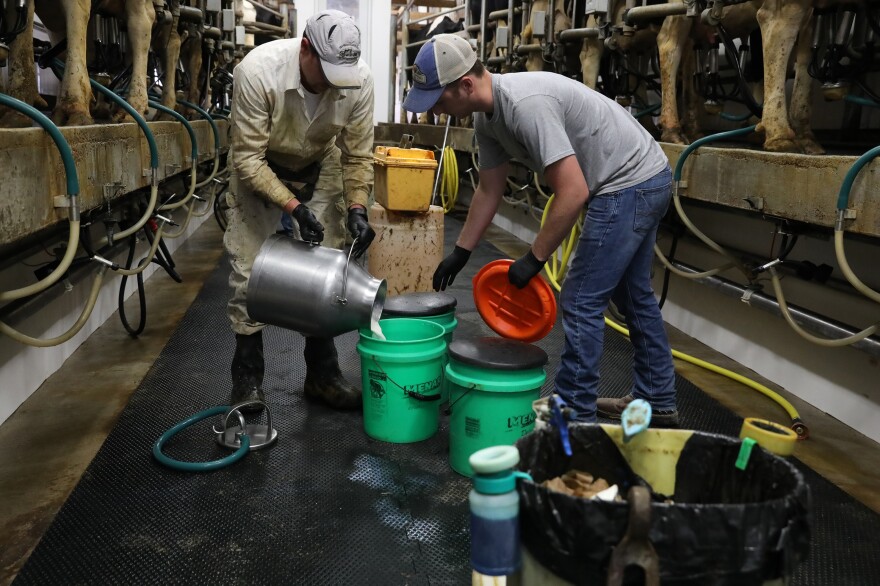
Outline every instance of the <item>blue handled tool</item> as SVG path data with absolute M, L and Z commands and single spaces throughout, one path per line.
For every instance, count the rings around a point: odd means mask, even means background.
M 559 396 L 554 394 L 550 397 L 551 413 L 551 423 L 559 429 L 562 445 L 565 453 L 568 457 L 572 455 L 572 451 L 569 438 L 568 426 L 564 411 L 568 409 Z
M 622 413 L 621 418 L 621 423 L 623 430 L 623 439 L 624 443 L 628 442 L 636 435 L 647 429 L 650 423 L 652 410 L 650 405 L 647 401 L 640 399 L 636 399 L 629 403 Z

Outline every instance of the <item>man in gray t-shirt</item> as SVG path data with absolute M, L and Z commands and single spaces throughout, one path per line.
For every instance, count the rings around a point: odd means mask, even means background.
M 402 107 L 409 111 L 443 113 L 461 118 L 473 113 L 480 158 L 479 183 L 454 251 L 440 263 L 434 275 L 434 289 L 444 290 L 464 266 L 499 207 L 507 183 L 509 159 L 515 158 L 543 176 L 556 194 L 544 222 L 528 253 L 511 265 L 507 278 L 520 289 L 539 273 L 573 227 L 583 209 L 587 205 L 582 235 L 559 298 L 566 341 L 555 383 L 557 393 L 568 403 L 580 421 L 595 422 L 596 414 L 618 420 L 624 408 L 635 398 L 647 400 L 653 407 L 652 424 L 662 426 L 678 425 L 671 351 L 650 278 L 657 228 L 671 198 L 671 172 L 665 155 L 653 138 L 619 105 L 576 81 L 549 72 L 491 74 L 484 69 L 467 40 L 455 35 L 438 35 L 423 46 L 414 64 L 413 85 Z M 626 398 L 597 400 L 599 367 L 604 331 L 604 311 L 611 299 L 625 315 L 634 349 L 633 386 Z

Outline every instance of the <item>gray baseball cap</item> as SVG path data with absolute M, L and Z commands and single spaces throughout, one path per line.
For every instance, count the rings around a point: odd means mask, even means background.
M 360 43 L 360 32 L 353 17 L 337 10 L 325 10 L 314 15 L 308 19 L 304 31 L 319 57 L 324 74 L 331 86 L 340 89 L 355 89 L 361 87 L 361 82 L 358 63 L 361 54 Z

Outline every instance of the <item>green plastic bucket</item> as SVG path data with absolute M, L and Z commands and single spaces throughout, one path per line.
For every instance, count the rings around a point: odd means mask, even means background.
M 532 408 L 533 401 L 539 399 L 541 388 L 547 378 L 544 369 L 547 359 L 544 351 L 527 343 L 497 338 L 484 338 L 476 340 L 457 340 L 450 345 L 449 362 L 445 371 L 445 382 L 449 389 L 450 435 L 450 465 L 457 472 L 466 476 L 474 476 L 468 460 L 471 455 L 481 449 L 498 445 L 511 445 L 534 429 L 535 415 Z M 500 360 L 486 359 L 482 352 L 488 344 Z M 525 360 L 518 351 L 523 351 L 529 355 Z
M 458 324 L 454 311 L 440 315 L 419 317 L 418 319 L 438 324 L 444 329 L 444 338 L 447 345 L 452 342 L 453 333 Z M 441 383 L 441 395 L 440 404 L 444 404 L 448 402 L 449 398 L 448 386 L 444 379 Z M 448 361 L 448 356 L 444 352 L 441 371 L 445 373 L 445 368 Z M 389 320 L 398 319 L 411 319 L 409 318 L 395 317 L 388 317 Z
M 357 350 L 361 358 L 364 429 L 367 435 L 378 440 L 395 443 L 412 443 L 430 438 L 438 430 L 440 393 L 443 362 L 446 352 L 445 332 L 442 326 L 426 320 L 403 318 L 378 321 L 386 340 L 379 340 L 370 330 L 361 329 Z
M 449 293 L 441 292 L 415 292 L 389 297 L 383 307 L 382 319 L 403 318 L 410 318 L 421 319 L 439 324 L 444 328 L 446 345 L 452 343 L 453 333 L 458 324 L 455 314 L 457 299 Z M 441 404 L 448 402 L 448 388 L 444 381 L 441 385 Z M 448 359 L 444 356 L 444 372 Z

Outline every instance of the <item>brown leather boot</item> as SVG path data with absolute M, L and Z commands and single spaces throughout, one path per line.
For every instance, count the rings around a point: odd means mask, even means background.
M 307 370 L 304 388 L 305 395 L 311 398 L 318 399 L 337 409 L 356 409 L 362 406 L 360 390 L 348 383 L 342 375 L 338 363 L 338 356 L 333 338 L 306 337 L 304 354 Z
M 264 375 L 264 365 L 262 331 L 249 335 L 236 334 L 236 348 L 231 368 L 233 386 L 230 397 L 230 406 L 246 401 L 264 401 L 264 397 L 261 387 Z M 242 412 L 257 413 L 262 411 L 263 407 L 258 404 L 241 408 Z
M 616 421 L 621 419 L 622 414 L 624 410 L 635 398 L 631 393 L 625 396 L 618 398 L 599 398 L 597 401 L 597 414 L 601 417 L 609 418 Z M 674 428 L 679 426 L 679 415 L 677 409 L 659 411 L 652 408 L 650 427 Z

